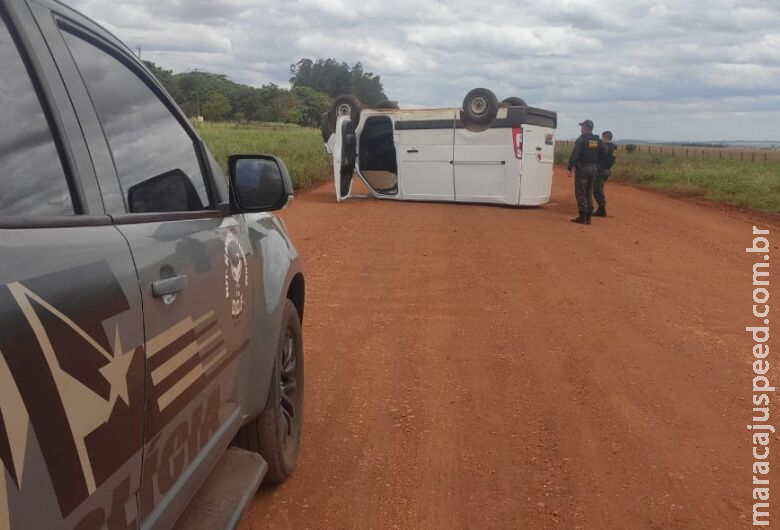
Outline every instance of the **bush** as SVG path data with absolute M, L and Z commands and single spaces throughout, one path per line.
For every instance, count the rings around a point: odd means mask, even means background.
M 627 144 L 625 147 L 625 151 L 628 153 L 633 153 L 637 151 L 637 145 L 635 144 Z

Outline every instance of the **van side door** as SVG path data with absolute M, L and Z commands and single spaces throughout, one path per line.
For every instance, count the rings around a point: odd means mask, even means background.
M 455 201 L 455 187 L 453 179 L 453 139 L 456 116 L 453 110 L 451 118 L 443 116 L 439 119 L 427 120 L 401 120 L 394 122 L 398 133 L 397 152 L 399 163 L 399 176 L 401 184 L 401 198 L 405 200 L 448 201 Z
M 510 142 L 511 128 L 492 127 L 480 132 L 473 132 L 465 128 L 459 123 L 454 136 L 454 170 L 455 194 L 457 202 L 506 203 L 507 187 L 507 168 L 506 159 L 507 147 Z

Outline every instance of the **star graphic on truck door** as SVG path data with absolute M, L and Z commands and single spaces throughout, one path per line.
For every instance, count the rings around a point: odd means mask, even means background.
M 113 358 L 104 366 L 98 370 L 111 387 L 108 409 L 112 410 L 117 398 L 121 398 L 124 403 L 129 406 L 129 397 L 127 381 L 127 376 L 129 368 L 134 356 L 134 349 L 124 353 L 122 346 L 118 327 L 116 327 L 113 352 Z
M 95 475 L 85 442 L 86 437 L 100 426 L 108 422 L 118 397 L 129 404 L 127 373 L 136 350 L 124 353 L 116 330 L 113 355 L 109 352 L 65 314 L 31 290 L 20 283 L 11 283 L 7 287 L 25 316 L 35 335 L 59 394 L 72 434 L 86 486 L 89 494 L 95 493 L 97 486 Z M 64 369 L 56 353 L 57 345 L 53 342 L 32 303 L 38 304 L 42 311 L 48 312 L 82 338 L 88 347 L 92 348 L 108 362 L 99 369 L 100 374 L 110 385 L 109 400 L 105 398 L 89 385 L 78 379 Z

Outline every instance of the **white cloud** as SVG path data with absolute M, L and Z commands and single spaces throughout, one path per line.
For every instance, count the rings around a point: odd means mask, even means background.
M 272 82 L 286 87 L 290 65 L 303 57 L 331 57 L 353 64 L 361 60 L 366 70 L 381 75 L 388 96 L 411 106 L 455 106 L 473 86 L 491 87 L 501 99 L 511 95 L 560 112 L 561 136 L 576 134 L 576 123 L 586 115 L 630 137 L 681 139 L 706 139 L 721 127 L 725 137 L 758 139 L 761 135 L 780 136 L 767 121 L 780 112 L 777 88 L 780 84 L 780 3 L 760 0 L 692 0 L 682 3 L 660 0 L 400 0 L 136 0 L 77 0 L 73 6 L 104 24 L 131 47 L 142 46 L 144 56 L 176 71 L 198 68 L 223 73 L 237 81 L 257 85 Z

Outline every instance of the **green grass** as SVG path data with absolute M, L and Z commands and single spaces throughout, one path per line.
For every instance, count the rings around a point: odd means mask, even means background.
M 289 169 L 295 188 L 300 189 L 333 177 L 330 159 L 325 153 L 319 129 L 307 128 L 286 124 L 247 124 L 237 125 L 233 123 L 205 123 L 197 125 L 197 130 L 227 175 L 227 157 L 233 154 L 270 154 L 281 158 Z
M 770 213 L 780 213 L 780 162 L 754 162 L 735 160 L 699 159 L 693 160 L 678 156 L 619 151 L 611 179 L 620 182 L 626 182 L 687 196 L 697 197 L 722 202 L 735 206 Z M 561 145 L 556 151 L 556 163 L 566 163 L 570 149 Z

